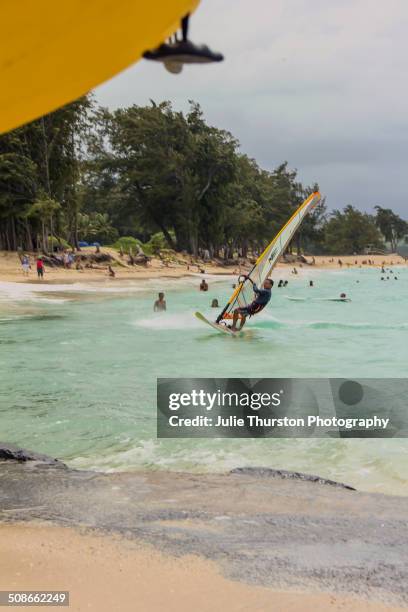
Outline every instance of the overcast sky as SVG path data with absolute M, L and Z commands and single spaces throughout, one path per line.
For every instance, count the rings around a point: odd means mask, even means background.
M 179 75 L 170 75 L 163 67 L 152 62 L 141 61 L 96 90 L 97 100 L 103 105 L 112 108 L 169 99 L 177 109 L 186 109 L 190 98 L 200 103 L 210 124 L 229 130 L 240 140 L 243 152 L 256 159 L 263 168 L 272 169 L 285 160 L 299 172 L 300 179 L 306 184 L 318 182 L 330 208 L 340 208 L 350 203 L 369 212 L 377 204 L 391 208 L 408 218 L 408 2 L 403 0 L 212 0 L 203 0 L 191 21 L 190 36 L 196 42 L 205 42 L 226 55 L 223 64 L 188 67 Z

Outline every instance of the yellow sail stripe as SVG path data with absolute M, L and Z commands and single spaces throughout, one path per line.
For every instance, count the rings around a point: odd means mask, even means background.
M 319 201 L 320 197 L 320 192 L 314 192 L 309 196 L 295 212 L 281 229 L 272 241 L 271 241 L 258 258 L 255 265 L 259 264 L 270 248 L 279 238 L 285 230 L 293 220 L 302 210 L 308 206 L 311 201 L 317 196 Z
M 307 207 L 313 199 L 317 198 L 316 204 L 320 199 L 320 192 L 314 192 L 309 196 L 295 212 L 281 229 L 271 242 L 267 246 L 258 258 L 255 263 L 254 268 L 260 263 L 265 256 L 269 250 L 277 241 L 285 230 L 289 225 L 303 209 Z M 242 288 L 244 283 L 242 281 L 235 290 L 227 304 L 231 304 L 239 294 Z

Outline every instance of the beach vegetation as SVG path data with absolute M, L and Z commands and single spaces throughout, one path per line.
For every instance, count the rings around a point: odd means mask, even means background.
M 405 237 L 408 232 L 408 223 L 390 209 L 376 205 L 375 208 L 376 211 L 375 222 L 385 239 L 390 244 L 392 252 L 396 252 L 398 243 Z
M 199 103 L 191 101 L 186 112 L 175 110 L 169 101 L 111 110 L 96 107 L 93 97 L 87 96 L 29 124 L 0 137 L 0 250 L 41 250 L 46 254 L 51 247 L 49 237 L 56 236 L 60 244 L 79 249 L 79 241 L 114 245 L 119 251 L 157 255 L 166 250 L 233 261 L 240 257 L 256 257 L 307 196 L 318 189 L 318 184 L 304 185 L 286 160 L 273 169 L 265 169 L 241 150 L 239 141 L 229 131 L 208 124 Z M 288 249 L 292 253 L 363 253 L 367 246 L 384 249 L 387 242 L 393 250 L 407 233 L 407 223 L 391 210 L 376 205 L 374 214 L 362 213 L 354 205 L 328 214 L 325 197 L 305 220 Z
M 113 244 L 113 248 L 117 250 L 127 254 L 132 253 L 137 253 L 139 249 L 143 246 L 141 241 L 131 236 L 125 236 L 120 238 Z
M 347 205 L 343 211 L 336 210 L 332 212 L 325 226 L 324 232 L 325 240 L 324 250 L 328 253 L 333 254 L 354 254 L 363 253 L 368 244 L 375 248 L 384 248 L 384 242 L 383 237 L 376 225 L 375 218 L 371 215 L 361 212 L 351 205 Z

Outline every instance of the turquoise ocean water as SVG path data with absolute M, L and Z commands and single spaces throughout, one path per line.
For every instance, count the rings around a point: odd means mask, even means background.
M 279 270 L 276 276 L 289 278 L 289 287 L 274 290 L 270 307 L 248 324 L 245 338 L 235 339 L 214 332 L 192 317 L 195 309 L 214 317 L 209 305 L 214 296 L 222 303 L 231 292 L 232 278 L 208 276 L 209 293 L 198 292 L 199 276 L 174 281 L 165 279 L 119 283 L 60 285 L 0 284 L 0 439 L 53 455 L 77 468 L 107 470 L 165 469 L 195 471 L 225 471 L 238 466 L 264 466 L 299 470 L 347 482 L 361 489 L 408 495 L 408 443 L 405 439 L 383 440 L 156 440 L 156 377 L 406 377 L 408 356 L 408 268 L 395 268 L 388 281 L 380 281 L 380 271 L 364 269 L 336 271 L 302 270 L 298 277 Z M 152 306 L 157 291 L 165 291 L 169 310 L 165 313 L 153 313 Z M 349 303 L 327 302 L 323 298 L 336 297 L 344 290 L 353 300 Z M 316 287 L 307 286 L 312 278 Z

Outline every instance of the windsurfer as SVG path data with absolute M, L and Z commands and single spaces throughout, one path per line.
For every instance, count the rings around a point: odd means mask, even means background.
M 232 331 L 240 331 L 243 327 L 245 325 L 247 316 L 251 316 L 256 314 L 262 310 L 267 305 L 271 298 L 271 291 L 274 283 L 272 279 L 267 278 L 263 284 L 263 288 L 258 288 L 251 278 L 247 276 L 245 278 L 252 283 L 255 296 L 255 298 L 248 306 L 236 308 L 233 313 L 233 322 L 231 328 Z M 237 322 L 240 317 L 240 327 L 237 329 Z

